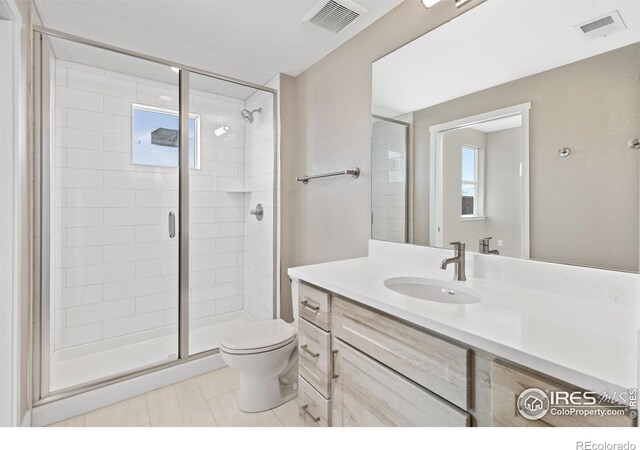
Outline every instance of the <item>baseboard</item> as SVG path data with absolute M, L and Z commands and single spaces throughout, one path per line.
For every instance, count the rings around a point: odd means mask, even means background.
M 33 411 L 29 410 L 24 414 L 22 421 L 20 425 L 22 427 L 31 427 L 32 425 L 32 412 Z
M 225 366 L 220 353 L 180 364 L 113 384 L 49 403 L 34 407 L 30 419 L 30 424 L 35 427 L 46 426 L 76 416 L 173 384 Z

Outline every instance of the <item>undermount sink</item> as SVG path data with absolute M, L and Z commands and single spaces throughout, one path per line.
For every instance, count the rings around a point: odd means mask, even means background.
M 425 278 L 399 277 L 384 280 L 384 285 L 389 289 L 401 294 L 418 299 L 451 304 L 468 304 L 479 303 L 481 300 L 481 294 L 471 289 L 461 286 L 457 286 L 455 283 Z

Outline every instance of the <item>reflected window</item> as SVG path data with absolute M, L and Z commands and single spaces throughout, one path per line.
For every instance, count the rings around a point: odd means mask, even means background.
M 463 145 L 461 159 L 462 180 L 461 193 L 461 214 L 462 218 L 483 217 L 482 204 L 482 172 L 481 168 L 482 164 L 482 151 L 477 147 L 467 145 Z
M 132 115 L 132 164 L 166 167 L 179 167 L 179 113 L 173 110 L 153 107 L 144 105 L 133 104 Z M 190 168 L 197 170 L 200 166 L 200 116 L 196 114 L 190 114 L 189 125 L 189 152 Z

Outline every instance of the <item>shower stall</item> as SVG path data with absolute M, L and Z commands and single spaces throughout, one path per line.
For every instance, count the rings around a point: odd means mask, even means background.
M 412 196 L 413 189 L 411 145 L 411 113 L 404 116 L 393 118 L 376 115 L 372 115 L 371 155 L 372 159 L 372 184 L 371 239 L 403 243 L 413 243 Z
M 36 401 L 64 397 L 144 373 L 217 353 L 220 335 L 242 323 L 271 319 L 277 316 L 276 219 L 277 215 L 276 90 L 38 27 L 34 35 L 34 90 L 36 173 L 36 271 L 34 366 Z

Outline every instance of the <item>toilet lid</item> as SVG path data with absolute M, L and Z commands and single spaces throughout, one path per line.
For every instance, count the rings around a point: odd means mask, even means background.
M 221 346 L 232 351 L 253 350 L 262 350 L 269 347 L 273 347 L 291 340 L 295 337 L 295 329 L 290 325 L 280 319 L 261 321 L 249 324 L 238 325 L 234 330 L 228 332 L 221 336 L 220 342 Z

